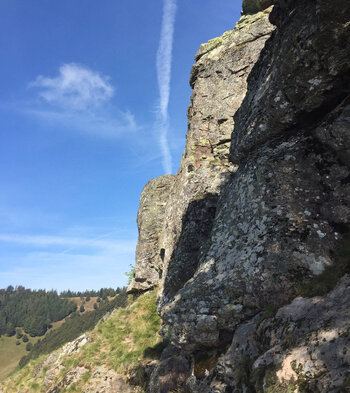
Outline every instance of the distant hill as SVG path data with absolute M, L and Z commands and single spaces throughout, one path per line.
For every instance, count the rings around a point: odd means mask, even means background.
M 38 290 L 34 291 L 20 286 L 15 288 L 10 286 L 5 289 L 0 289 L 0 381 L 10 374 L 19 363 L 23 366 L 29 360 L 58 348 L 67 342 L 73 340 L 83 333 L 94 328 L 97 322 L 107 313 L 126 304 L 126 298 L 125 289 L 121 288 L 114 289 L 110 288 L 103 288 L 96 291 L 92 290 L 82 292 L 66 291 L 59 294 L 55 291 Z
M 14 287 L 10 286 L 6 289 L 0 289 L 0 335 L 5 334 L 8 336 L 12 336 L 16 334 L 15 327 L 23 327 L 24 332 L 33 337 L 44 335 L 52 323 L 61 320 L 76 310 L 77 307 L 75 303 L 67 299 L 63 299 L 58 295 L 56 291 L 49 291 L 41 290 L 33 291 L 22 286 Z

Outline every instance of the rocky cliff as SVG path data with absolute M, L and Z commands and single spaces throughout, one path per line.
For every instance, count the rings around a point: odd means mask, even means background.
M 193 91 L 188 112 L 188 129 L 185 151 L 163 213 L 164 223 L 154 251 L 161 271 L 158 307 L 162 320 L 162 336 L 171 343 L 153 374 L 149 388 L 151 392 L 187 391 L 194 392 L 332 392 L 349 391 L 348 355 L 350 320 L 347 308 L 349 304 L 349 281 L 350 183 L 350 2 L 343 0 L 280 0 L 272 7 L 272 1 L 247 1 L 243 3 L 244 14 L 233 30 L 201 46 L 196 56 L 190 80 Z
M 201 46 L 196 56 L 190 79 L 193 92 L 188 110 L 188 126 L 186 146 L 177 175 L 160 177 L 149 182 L 142 191 L 137 219 L 139 232 L 134 277 L 129 287 L 129 307 L 113 314 L 93 331 L 49 356 L 38 359 L 6 381 L 0 388 L 3 393 L 59 392 L 164 393 L 350 393 L 350 1 L 343 0 L 244 0 L 242 16 L 235 28 Z M 161 315 L 161 337 L 157 335 Z M 158 287 L 157 314 L 155 302 Z
M 136 263 L 134 271 L 134 276 L 128 287 L 128 293 L 138 293 L 152 289 L 158 284 L 162 274 L 164 256 L 162 254 L 159 242 L 165 216 L 165 208 L 176 176 L 166 175 L 149 181 L 142 191 L 139 205 L 139 209 L 137 217 L 137 222 L 139 233 L 138 241 L 136 251 Z

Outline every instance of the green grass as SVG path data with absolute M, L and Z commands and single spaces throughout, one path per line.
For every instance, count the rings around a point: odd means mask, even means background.
M 28 353 L 25 348 L 27 344 L 22 342 L 22 339 L 18 340 L 22 343 L 20 345 L 16 345 L 17 340 L 15 336 L 12 337 L 2 336 L 0 338 L 0 382 L 6 378 L 15 368 L 19 362 L 20 358 Z M 39 338 L 30 338 L 29 342 L 35 343 Z
M 89 335 L 91 341 L 81 348 L 80 352 L 66 357 L 62 362 L 64 368 L 58 376 L 56 382 L 62 380 L 70 369 L 77 366 L 86 368 L 91 371 L 84 373 L 81 379 L 68 389 L 60 392 L 81 392 L 84 386 L 88 386 L 92 369 L 101 365 L 125 375 L 139 365 L 159 357 L 164 346 L 158 332 L 160 325 L 160 319 L 156 310 L 156 290 L 142 295 L 125 309 L 118 309 L 107 321 L 99 323 Z M 4 393 L 16 393 L 20 391 L 43 391 L 42 383 L 45 375 L 44 369 L 35 379 L 34 371 L 46 356 L 29 363 L 6 380 Z

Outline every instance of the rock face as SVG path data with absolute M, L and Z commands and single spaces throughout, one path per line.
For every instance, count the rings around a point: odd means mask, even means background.
M 237 324 L 251 317 L 268 305 L 281 306 L 298 294 L 298 284 L 320 274 L 335 262 L 333 257 L 350 222 L 349 175 L 349 163 L 347 159 L 349 120 L 346 116 L 348 106 L 345 97 L 349 92 L 349 25 L 347 21 L 350 14 L 349 5 L 333 9 L 336 3 L 322 2 L 310 2 L 306 13 L 300 2 L 278 3 L 270 16 L 279 28 L 268 41 L 248 79 L 248 90 L 242 105 L 236 114 L 231 146 L 231 159 L 239 165 L 239 169 L 222 183 L 219 197 L 213 202 L 213 196 L 208 193 L 198 202 L 189 204 L 183 227 L 186 241 L 177 243 L 173 259 L 169 260 L 165 276 L 162 303 L 163 333 L 174 344 L 188 350 L 218 347 L 222 334 L 233 332 Z M 192 243 L 186 225 L 191 228 L 199 226 L 191 218 L 197 214 L 199 218 L 204 215 L 202 207 L 209 203 L 214 212 L 208 232 L 195 242 L 200 252 L 196 261 L 187 262 L 183 256 L 187 252 L 186 243 Z M 329 149 L 330 144 L 322 145 L 319 135 L 330 134 L 334 126 L 342 136 L 338 151 Z M 231 86 L 226 89 L 226 95 L 235 87 Z M 312 16 L 302 23 L 306 14 Z M 328 17 L 327 23 L 319 25 Z M 179 282 L 180 271 L 183 282 Z
M 131 371 L 129 381 L 152 393 L 350 393 L 350 33 L 350 0 L 277 0 L 275 6 L 271 0 L 244 0 L 243 5 L 244 15 L 233 30 L 201 46 L 196 56 L 190 79 L 193 92 L 188 112 L 188 130 L 186 147 L 177 176 L 166 176 L 150 181 L 143 190 L 138 214 L 139 242 L 137 246 L 135 276 L 128 289 L 129 293 L 140 293 L 159 285 L 158 309 L 162 318 L 162 333 L 166 346 L 160 358 Z M 116 372 L 100 366 L 76 364 L 62 376 L 62 357 L 79 352 L 89 339 L 87 334 L 42 361 L 34 373 L 43 377 L 42 390 L 51 393 L 75 390 L 75 382 L 87 380 L 84 393 L 111 392 L 136 392 L 141 390 L 127 384 Z M 113 329 L 109 329 L 104 339 L 113 339 Z
M 207 251 L 210 244 L 209 239 L 215 215 L 218 197 L 223 185 L 237 168 L 229 162 L 228 156 L 232 130 L 234 126 L 234 116 L 241 104 L 247 90 L 247 78 L 261 51 L 274 28 L 268 21 L 269 10 L 257 14 L 243 16 L 234 29 L 200 47 L 191 74 L 190 83 L 194 90 L 188 110 L 188 130 L 185 150 L 165 214 L 165 222 L 161 243 L 164 250 L 164 271 L 160 301 L 161 308 L 172 301 L 177 292 L 193 275 L 197 269 L 201 258 Z
M 346 305 L 349 301 L 349 274 L 350 187 L 350 3 L 345 0 L 280 0 L 271 8 L 272 1 L 247 1 L 243 3 L 244 15 L 234 29 L 200 47 L 191 74 L 190 83 L 193 89 L 188 115 L 188 127 L 186 148 L 164 214 L 165 220 L 158 246 L 164 257 L 159 302 L 159 309 L 163 321 L 162 334 L 181 354 L 184 366 L 181 370 L 181 384 L 170 389 L 182 392 L 320 392 L 349 392 L 347 349 L 350 320 Z M 151 377 L 151 392 L 171 379 L 171 363 L 166 353 Z
M 275 3 L 275 0 L 243 0 L 243 14 L 253 14 L 261 11 L 267 8 Z
M 144 187 L 141 195 L 137 220 L 139 234 L 136 252 L 136 265 L 134 271 L 134 277 L 128 288 L 128 293 L 136 293 L 152 289 L 157 285 L 162 274 L 163 264 L 161 251 L 159 247 L 159 239 L 164 220 L 166 201 L 167 203 L 176 176 L 166 175 L 152 180 Z
M 225 392 L 229 386 L 233 393 L 245 391 L 270 392 L 286 392 L 291 391 L 336 393 L 348 391 L 350 382 L 349 373 L 350 349 L 350 314 L 349 310 L 350 294 L 350 276 L 346 275 L 339 283 L 335 289 L 326 296 L 322 297 L 304 298 L 298 297 L 292 303 L 280 308 L 274 318 L 261 319 L 255 318 L 248 322 L 243 324 L 236 330 L 231 345 L 226 353 L 219 359 L 216 377 L 209 383 L 215 392 Z

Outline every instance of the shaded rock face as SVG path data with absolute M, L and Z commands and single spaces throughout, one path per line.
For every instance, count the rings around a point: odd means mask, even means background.
M 251 317 L 268 305 L 280 306 L 296 296 L 300 282 L 309 281 L 334 263 L 334 255 L 342 240 L 342 235 L 350 228 L 349 169 L 348 153 L 350 120 L 347 116 L 349 105 L 345 96 L 350 93 L 348 73 L 350 56 L 349 33 L 350 4 L 342 2 L 309 2 L 306 9 L 303 2 L 278 2 L 270 17 L 279 27 L 268 41 L 248 79 L 248 91 L 242 105 L 236 114 L 231 146 L 231 158 L 240 166 L 221 187 L 209 236 L 198 246 L 202 251 L 191 278 L 169 296 L 168 283 L 176 282 L 178 265 L 183 270 L 185 265 L 181 258 L 170 260 L 164 286 L 162 316 L 164 322 L 163 333 L 174 344 L 190 351 L 220 346 L 222 334 L 233 332 L 237 324 Z M 183 255 L 180 241 L 174 255 Z
M 349 49 L 349 6 L 342 0 L 328 1 L 324 0 L 301 2 L 292 0 L 288 1 L 284 0 L 277 3 L 271 14 L 271 21 L 279 27 L 272 40 L 270 40 L 257 65 L 249 77 L 249 91 L 236 118 L 236 125 L 233 133 L 230 153 L 232 161 L 238 162 L 260 146 L 275 137 L 316 128 L 319 123 L 348 96 L 350 75 Z M 306 21 L 305 15 L 311 16 Z
M 349 390 L 348 355 L 350 316 L 348 312 L 350 259 L 349 251 L 350 211 L 350 2 L 343 0 L 278 0 L 274 7 L 267 8 L 274 2 L 246 0 L 243 4 L 245 14 L 234 29 L 200 47 L 191 73 L 190 84 L 194 88 L 188 112 L 188 130 L 185 151 L 164 214 L 165 220 L 159 242 L 164 256 L 159 305 L 163 324 L 161 334 L 171 343 L 170 352 L 176 348 L 183 360 L 181 383 L 173 385 L 171 357 L 164 356 L 151 375 L 152 393 L 163 383 L 180 392 L 222 393 L 261 392 L 344 392 Z M 305 298 L 309 295 L 321 289 L 324 296 Z M 347 251 L 340 257 L 344 244 Z
M 136 252 L 136 265 L 134 271 L 134 277 L 127 289 L 128 293 L 136 293 L 152 289 L 157 285 L 162 274 L 163 264 L 161 251 L 159 247 L 159 239 L 164 220 L 166 202 L 167 202 L 176 176 L 166 175 L 149 181 L 142 191 L 137 218 L 137 222 L 139 234 Z
M 275 0 L 243 0 L 243 14 L 253 14 L 261 11 L 267 8 L 275 3 Z
M 270 10 L 243 17 L 234 30 L 201 46 L 191 73 L 191 84 L 194 90 L 188 112 L 189 124 L 186 147 L 165 216 L 166 220 L 161 242 L 165 252 L 163 285 L 158 306 L 163 320 L 162 335 L 192 358 L 192 373 L 187 377 L 186 388 L 179 386 L 178 391 L 203 392 L 277 392 L 300 391 L 321 393 L 347 391 L 350 385 L 347 354 L 350 319 L 346 306 L 349 302 L 349 276 L 344 277 L 330 295 L 308 299 L 296 296 L 319 285 L 330 288 L 349 270 L 349 248 L 343 262 L 339 265 L 339 253 L 350 233 L 350 4 L 344 0 L 328 1 L 280 0 L 271 11 L 270 20 L 278 28 L 274 33 L 266 18 Z M 276 317 L 262 321 L 270 309 L 277 311 Z M 197 374 L 199 362 L 205 371 Z M 253 2 L 245 2 L 245 7 L 252 6 Z
M 348 391 L 349 387 L 348 365 L 350 360 L 350 312 L 348 307 L 350 300 L 350 276 L 345 276 L 333 291 L 323 297 L 304 298 L 298 297 L 291 303 L 279 309 L 275 317 L 264 319 L 255 318 L 243 324 L 236 330 L 230 347 L 224 356 L 220 358 L 217 365 L 215 378 L 207 382 L 215 392 L 226 392 L 228 387 L 232 393 L 239 393 L 243 391 L 270 392 L 283 392 L 292 391 L 337 393 Z
M 188 379 L 190 375 L 191 371 L 189 356 L 183 351 L 171 345 L 164 350 L 161 358 L 152 374 L 151 380 L 149 384 L 149 393 L 166 393 L 174 391 L 190 392 L 186 385 Z
M 161 246 L 164 250 L 164 271 L 160 301 L 160 308 L 172 301 L 177 292 L 194 274 L 198 267 L 201 258 L 210 245 L 209 238 L 215 215 L 218 196 L 222 186 L 237 168 L 229 162 L 228 157 L 231 134 L 234 123 L 233 117 L 241 104 L 247 89 L 247 78 L 261 51 L 274 28 L 268 21 L 269 10 L 256 14 L 242 17 L 234 29 L 200 47 L 191 74 L 190 83 L 194 90 L 188 110 L 188 127 L 186 147 L 166 211 Z

